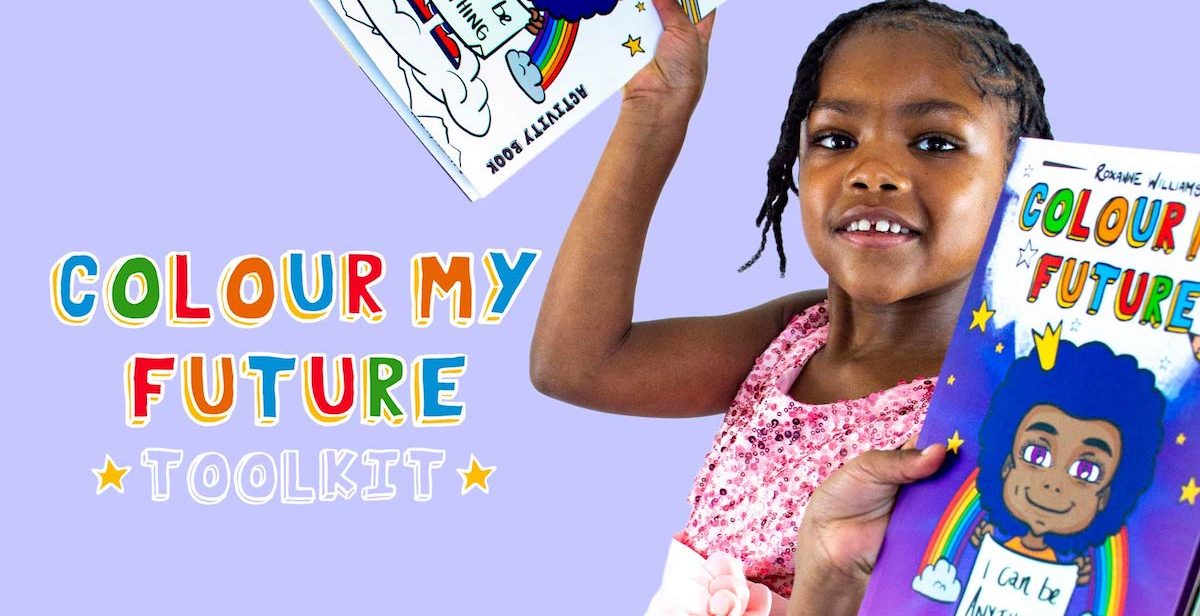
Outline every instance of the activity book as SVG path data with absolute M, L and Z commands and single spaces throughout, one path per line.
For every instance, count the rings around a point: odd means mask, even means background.
M 488 194 L 621 87 L 650 60 L 662 27 L 650 0 L 310 0 L 347 51 L 465 194 L 473 201 Z M 678 0 L 693 22 L 717 7 L 724 0 Z
M 940 442 L 948 446 L 947 462 L 937 476 L 901 491 L 861 614 L 964 616 L 1160 616 L 1189 613 L 1194 594 L 1200 513 L 1200 296 L 1200 156 L 1025 139 L 1020 145 L 956 327 L 918 447 Z

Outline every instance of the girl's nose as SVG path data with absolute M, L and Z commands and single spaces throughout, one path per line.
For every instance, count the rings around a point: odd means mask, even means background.
M 875 159 L 868 159 L 861 162 L 846 176 L 845 187 L 850 190 L 868 192 L 908 192 L 911 188 L 911 182 L 906 175 L 896 168 L 881 160 Z

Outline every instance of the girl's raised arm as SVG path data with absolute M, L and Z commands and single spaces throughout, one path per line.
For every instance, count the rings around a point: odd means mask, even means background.
M 823 292 L 796 294 L 732 315 L 632 323 L 634 293 L 649 222 L 660 193 L 682 147 L 689 119 L 703 90 L 714 14 L 694 26 L 674 0 L 653 0 L 665 26 L 654 60 L 626 85 L 620 117 L 560 249 L 546 289 L 531 348 L 531 378 L 539 391 L 574 404 L 605 411 L 654 416 L 695 416 L 724 411 L 755 360 L 796 311 L 823 298 Z

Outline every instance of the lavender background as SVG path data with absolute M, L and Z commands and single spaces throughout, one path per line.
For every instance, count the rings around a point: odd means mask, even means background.
M 542 397 L 527 384 L 525 355 L 540 296 L 558 244 L 615 117 L 617 101 L 610 101 L 490 197 L 471 206 L 338 45 L 307 2 L 160 3 L 14 4 L 5 14 L 3 112 L 3 259 L 10 286 L 2 305 L 4 382 L 10 394 L 0 451 L 6 493 L 0 612 L 233 613 L 338 610 L 419 613 L 639 614 L 655 587 L 668 539 L 686 520 L 685 494 L 720 419 L 673 421 L 626 418 L 581 411 Z M 762 175 L 803 46 L 849 2 L 808 3 L 733 1 L 720 12 L 707 94 L 651 230 L 636 309 L 638 319 L 732 311 L 798 289 L 823 285 L 823 276 L 808 258 L 795 212 L 787 219 L 791 273 L 780 281 L 771 260 L 741 276 L 734 271 L 758 243 L 752 220 L 762 198 Z M 1079 12 L 1053 2 L 974 2 L 1028 48 L 1046 78 L 1050 116 L 1059 139 L 1200 152 L 1200 126 L 1194 121 L 1196 32 L 1200 9 L 1173 2 L 1098 2 Z M 258 350 L 291 353 L 467 353 L 471 362 L 458 396 L 469 405 L 466 424 L 448 429 L 320 427 L 299 412 L 299 378 L 281 387 L 282 421 L 273 429 L 253 427 L 249 384 L 240 383 L 238 407 L 227 425 L 201 429 L 183 416 L 174 379 L 147 429 L 125 428 L 120 369 L 131 353 L 242 353 Z M 192 251 L 197 300 L 210 302 L 220 271 L 231 258 L 252 252 L 274 259 L 288 249 L 380 251 L 391 267 L 378 292 L 390 315 L 382 324 L 297 324 L 281 312 L 263 328 L 243 332 L 219 320 L 207 329 L 119 328 L 100 315 L 82 329 L 59 324 L 49 309 L 47 276 L 54 261 L 69 251 L 92 251 L 105 267 L 123 255 Z M 396 473 L 401 495 L 395 501 L 252 507 L 233 500 L 208 508 L 190 501 L 179 482 L 169 503 L 150 502 L 148 474 L 135 463 L 144 446 L 220 451 L 235 459 L 246 451 L 298 448 L 309 463 L 323 447 L 404 448 L 415 446 L 447 449 L 431 503 L 411 502 L 407 474 Z M 501 326 L 454 329 L 442 317 L 428 330 L 414 330 L 407 317 L 408 257 L 422 251 L 483 251 L 489 247 L 543 249 L 544 257 Z M 497 468 L 489 494 L 460 495 L 457 473 L 472 453 Z M 96 496 L 92 473 L 107 453 L 132 469 L 124 493 Z

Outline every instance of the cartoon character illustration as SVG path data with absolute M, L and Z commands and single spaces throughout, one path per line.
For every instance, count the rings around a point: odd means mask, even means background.
M 1045 360 L 1031 356 L 1015 360 L 997 391 L 981 428 L 981 441 L 979 491 L 988 519 L 976 534 L 999 532 L 1012 538 L 1004 546 L 1035 558 L 1054 562 L 1063 554 L 1083 554 L 1119 530 L 1152 480 L 1155 461 L 1162 439 L 1165 398 L 1155 387 L 1154 374 L 1139 368 L 1134 357 L 1115 355 L 1104 343 L 1092 342 L 1078 347 L 1062 341 L 1049 368 L 1044 367 Z
M 1200 360 L 1200 335 L 1195 334 L 1191 334 L 1191 344 L 1194 355 L 1198 362 Z
M 959 613 L 972 613 L 987 601 L 992 606 L 1012 600 L 997 589 L 1007 586 L 1030 593 L 1029 586 L 1054 600 L 1056 610 L 1065 610 L 1074 586 L 1089 584 L 1093 578 L 1091 551 L 1119 533 L 1153 479 L 1156 458 L 1161 447 L 1166 400 L 1155 384 L 1155 376 L 1130 356 L 1118 356 L 1100 341 L 1078 345 L 1058 340 L 1057 330 L 1047 337 L 1035 336 L 1038 352 L 1015 360 L 995 393 L 980 430 L 978 467 L 955 498 L 958 505 L 968 504 L 971 499 L 963 495 L 978 489 L 975 509 L 981 517 L 969 532 L 969 543 L 980 550 L 964 588 L 948 558 L 935 556 L 913 582 L 913 589 L 937 601 L 954 602 L 962 595 Z

